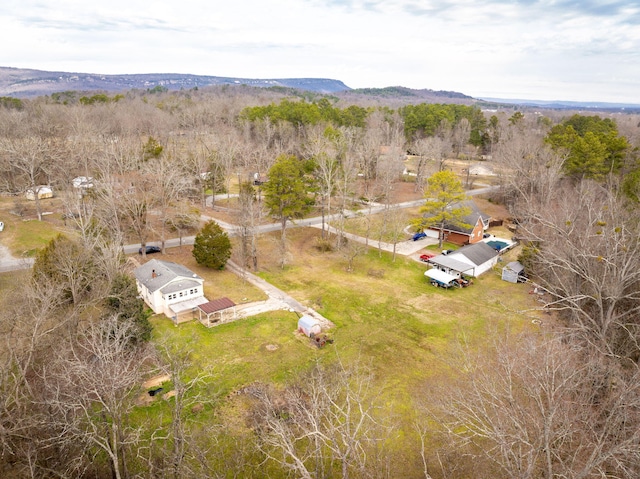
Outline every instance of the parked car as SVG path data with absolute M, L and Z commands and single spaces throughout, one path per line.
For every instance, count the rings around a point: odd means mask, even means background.
M 156 246 L 147 245 L 145 248 L 146 252 L 146 254 L 150 254 L 157 253 L 161 252 L 161 248 Z M 143 250 L 142 246 L 139 250 L 139 254 L 141 255 L 143 254 Z
M 431 259 L 436 256 L 435 254 L 431 253 L 428 253 L 420 255 L 419 259 L 423 262 L 427 262 Z
M 0 221 L 0 232 L 4 230 L 4 222 Z
M 456 282 L 445 282 L 434 279 L 430 279 L 430 284 L 436 287 L 439 287 L 447 289 L 454 287 L 454 283 Z
M 414 235 L 412 239 L 414 240 L 412 241 L 416 241 L 427 237 L 426 233 L 422 232 L 419 232 L 415 234 Z

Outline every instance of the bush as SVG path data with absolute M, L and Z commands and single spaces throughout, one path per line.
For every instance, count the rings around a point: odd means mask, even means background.
M 334 247 L 331 241 L 321 238 L 316 238 L 315 248 L 319 251 L 322 252 L 330 252 L 334 250 Z

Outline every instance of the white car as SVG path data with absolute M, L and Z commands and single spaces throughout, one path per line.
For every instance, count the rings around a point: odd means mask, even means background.
M 1 220 L 0 223 L 0 232 L 4 230 L 4 226 L 5 226 L 3 222 Z

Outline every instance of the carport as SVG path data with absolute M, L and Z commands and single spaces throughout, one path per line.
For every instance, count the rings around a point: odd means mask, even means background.
M 456 281 L 458 277 L 450 274 L 434 268 L 434 269 L 427 270 L 424 274 L 430 281 L 433 285 L 440 286 L 445 288 L 449 288 L 453 286 L 455 281 Z
M 433 265 L 438 269 L 447 273 L 452 274 L 457 277 L 461 275 L 466 272 L 473 271 L 474 268 L 475 267 L 447 255 L 439 255 L 431 259 L 427 262 Z
M 199 305 L 199 319 L 201 323 L 207 327 L 209 327 L 223 322 L 225 313 L 230 313 L 232 319 L 236 319 L 236 305 L 233 301 L 226 297 L 216 299 Z M 205 317 L 203 319 L 203 313 Z M 213 321 L 210 319 L 213 317 Z

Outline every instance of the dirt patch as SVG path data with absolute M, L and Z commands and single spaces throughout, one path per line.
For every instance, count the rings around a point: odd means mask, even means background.
M 135 402 L 137 406 L 147 406 L 153 403 L 157 398 L 157 396 L 152 397 L 146 392 L 140 395 L 139 395 Z
M 171 379 L 170 375 L 166 374 L 161 374 L 163 375 L 158 375 L 153 377 L 149 379 L 142 384 L 143 388 L 147 389 L 160 386 L 163 383 L 170 380 Z
M 279 346 L 275 344 L 268 344 L 264 346 L 267 351 L 275 351 L 280 348 L 279 347 Z

